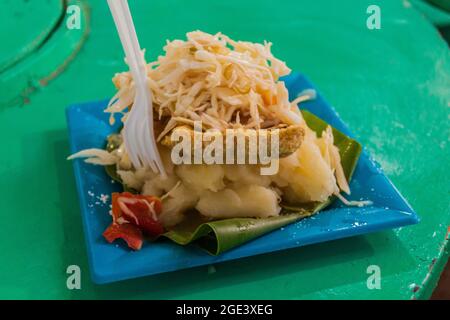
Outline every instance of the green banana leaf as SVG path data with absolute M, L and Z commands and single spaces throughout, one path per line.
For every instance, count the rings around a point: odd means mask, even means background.
M 277 229 L 310 216 L 325 208 L 334 200 L 333 197 L 322 203 L 310 203 L 299 206 L 282 205 L 282 211 L 280 216 L 267 218 L 235 218 L 209 221 L 196 212 L 191 212 L 185 221 L 162 235 L 178 244 L 183 245 L 194 243 L 213 255 L 218 255 L 224 252 Z M 343 169 L 348 180 L 350 180 L 357 163 L 361 150 L 361 145 L 356 141 L 348 137 L 339 131 L 333 128 L 335 144 L 339 149 Z M 302 111 L 303 116 L 309 127 L 319 135 L 324 131 L 328 124 L 308 111 Z M 107 173 L 114 179 L 121 182 L 116 172 L 115 166 L 106 166 Z M 108 137 L 108 144 L 107 149 L 111 150 L 117 147 L 117 141 L 113 136 Z M 131 191 L 125 185 L 124 189 Z

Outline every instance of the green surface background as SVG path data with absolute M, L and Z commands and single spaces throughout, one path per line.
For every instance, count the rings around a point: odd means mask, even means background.
M 220 31 L 236 39 L 255 41 L 271 40 L 274 44 L 273 52 L 293 69 L 307 75 L 336 109 L 360 142 L 366 147 L 422 218 L 419 225 L 217 264 L 213 274 L 204 267 L 105 285 L 95 285 L 90 281 L 85 244 L 71 163 L 65 160 L 69 151 L 64 109 L 68 104 L 101 99 L 113 95 L 112 74 L 125 69 L 122 50 L 105 1 L 91 1 L 91 33 L 85 45 L 67 69 L 47 86 L 32 95 L 26 106 L 0 106 L 0 132 L 3 139 L 0 164 L 2 202 L 0 209 L 0 298 L 55 298 L 59 299 L 110 298 L 153 298 L 170 299 L 213 298 L 362 299 L 429 298 L 448 255 L 448 227 L 450 223 L 450 150 L 449 146 L 450 60 L 448 47 L 425 17 L 406 1 L 384 0 L 247 1 L 237 0 L 220 1 L 130 0 L 142 46 L 147 48 L 147 60 L 153 60 L 161 51 L 166 39 L 182 38 L 187 31 L 199 29 L 209 32 Z M 382 11 L 382 29 L 370 31 L 366 27 L 366 9 L 371 4 L 378 4 Z M 73 264 L 80 265 L 82 272 L 82 290 L 68 290 L 66 286 L 66 268 Z M 381 290 L 367 290 L 368 265 L 381 266 Z M 0 53 L 9 49 L 0 41 Z

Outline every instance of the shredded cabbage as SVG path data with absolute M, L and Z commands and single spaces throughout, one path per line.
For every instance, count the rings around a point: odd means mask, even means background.
M 147 66 L 148 70 L 149 88 L 152 92 L 154 109 L 160 120 L 166 118 L 165 128 L 159 136 L 159 140 L 179 123 L 190 124 L 194 121 L 201 120 L 206 128 L 224 129 L 242 127 L 252 129 L 273 127 L 280 123 L 289 124 L 302 124 L 303 120 L 296 104 L 306 98 L 290 103 L 285 85 L 279 78 L 290 73 L 290 69 L 280 60 L 274 57 L 271 52 L 271 43 L 267 42 L 263 44 L 238 41 L 234 41 L 220 33 L 213 35 L 198 31 L 187 33 L 187 41 L 175 40 L 167 43 L 164 48 L 165 54 Z M 134 85 L 130 72 L 115 74 L 113 81 L 119 91 L 111 100 L 105 112 L 111 113 L 110 121 L 114 124 L 114 114 L 121 114 L 124 121 L 134 94 Z

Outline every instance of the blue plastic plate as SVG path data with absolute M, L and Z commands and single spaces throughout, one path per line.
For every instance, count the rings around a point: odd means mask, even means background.
M 300 221 L 268 234 L 218 256 L 212 256 L 193 245 L 183 247 L 166 240 L 144 244 L 141 250 L 136 252 L 129 250 L 124 244 L 108 244 L 101 235 L 111 221 L 110 211 L 110 202 L 100 197 L 122 189 L 120 185 L 111 181 L 101 166 L 89 165 L 80 160 L 73 162 L 87 246 L 92 278 L 95 283 L 106 283 L 230 260 L 280 250 L 383 230 L 418 223 L 419 219 L 416 214 L 384 174 L 379 166 L 363 151 L 350 184 L 353 195 L 349 198 L 355 200 L 368 199 L 374 202 L 372 206 L 362 208 L 354 207 L 344 207 L 337 201 L 325 210 L 314 216 Z M 108 115 L 103 112 L 106 101 L 69 106 L 67 110 L 67 119 L 72 153 L 88 148 L 103 148 L 108 135 L 118 130 L 108 124 Z M 347 135 L 351 134 L 334 110 L 318 95 L 317 99 L 302 105 L 307 109 Z M 284 79 L 289 90 L 292 99 L 303 90 L 315 87 L 301 75 L 293 75 Z

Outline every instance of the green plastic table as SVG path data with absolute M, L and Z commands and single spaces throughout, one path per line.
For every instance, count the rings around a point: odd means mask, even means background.
M 230 298 L 298 299 L 422 299 L 430 296 L 449 254 L 450 195 L 450 113 L 450 62 L 449 49 L 433 26 L 407 1 L 378 0 L 312 1 L 244 1 L 238 0 L 218 1 L 130 0 L 142 46 L 147 47 L 147 60 L 155 59 L 167 39 L 182 38 L 187 31 L 199 29 L 209 32 L 222 32 L 236 39 L 255 41 L 271 40 L 274 44 L 273 51 L 294 70 L 302 72 L 313 81 L 351 129 L 359 141 L 367 148 L 421 217 L 422 221 L 417 225 L 218 264 L 213 268 L 203 267 L 104 285 L 94 285 L 90 279 L 85 244 L 71 163 L 65 160 L 69 153 L 64 107 L 72 103 L 103 99 L 112 96 L 114 89 L 110 80 L 113 74 L 126 68 L 121 47 L 105 1 L 90 1 L 90 20 L 86 10 L 82 9 L 83 23 L 91 23 L 89 38 L 64 71 L 45 86 L 41 82 L 35 93 L 25 96 L 23 105 L 0 105 L 0 130 L 3 142 L 0 165 L 2 200 L 0 214 L 0 298 L 15 299 L 93 299 L 116 298 L 159 299 Z M 366 27 L 367 7 L 375 1 L 381 9 L 381 30 L 370 30 Z M 81 269 L 81 290 L 69 290 L 66 285 L 68 265 L 78 265 Z M 367 268 L 377 264 L 381 270 L 381 288 L 369 290 Z M 85 24 L 81 30 L 69 30 L 76 40 L 86 28 Z M 2 30 L 2 37 L 12 37 L 21 34 Z M 6 42 L 0 41 L 1 52 L 7 52 Z M 11 94 L 0 85 L 0 95 Z M 0 73 L 0 83 L 5 80 L 4 73 Z M 14 84 L 8 84 L 8 91 L 14 89 Z M 36 75 L 29 71 L 30 79 Z

